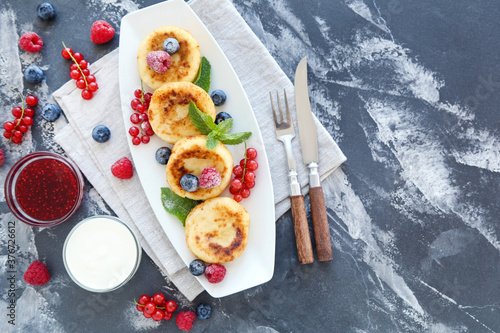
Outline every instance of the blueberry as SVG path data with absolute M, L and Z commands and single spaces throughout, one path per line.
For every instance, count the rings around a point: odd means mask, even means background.
M 193 192 L 197 190 L 199 186 L 199 181 L 197 177 L 191 174 L 186 174 L 180 179 L 180 184 L 183 189 L 188 192 Z
M 229 119 L 233 117 L 229 114 L 225 112 L 221 112 L 216 115 L 215 124 L 217 124 L 217 125 L 222 122 L 228 119 Z
M 210 305 L 204 302 L 202 302 L 197 306 L 196 311 L 197 317 L 202 320 L 204 320 L 210 318 L 212 311 L 212 309 Z
M 161 164 L 166 165 L 168 161 L 171 154 L 171 149 L 167 147 L 160 147 L 156 152 L 155 159 L 156 157 L 157 162 Z
M 31 65 L 25 69 L 24 74 L 26 80 L 34 84 L 40 83 L 44 78 L 44 74 L 40 67 L 33 65 Z
M 61 110 L 60 109 L 57 105 L 51 103 L 47 103 L 43 108 L 41 114 L 44 119 L 51 122 L 57 120 L 61 114 Z
M 226 100 L 226 93 L 223 91 L 219 89 L 215 90 L 214 90 L 211 95 L 212 100 L 215 106 L 220 106 L 224 104 Z
M 111 133 L 108 127 L 104 125 L 99 125 L 95 126 L 92 132 L 92 136 L 94 140 L 100 143 L 103 143 L 109 140 L 110 138 Z
M 54 6 L 50 3 L 46 2 L 40 4 L 37 8 L 37 16 L 41 19 L 45 21 L 54 19 L 54 18 L 56 14 Z
M 177 53 L 180 48 L 179 42 L 174 38 L 168 38 L 164 41 L 163 46 L 163 50 L 171 55 Z
M 202 260 L 198 259 L 195 259 L 190 263 L 189 268 L 190 273 L 196 276 L 199 276 L 203 274 L 205 270 L 205 264 Z

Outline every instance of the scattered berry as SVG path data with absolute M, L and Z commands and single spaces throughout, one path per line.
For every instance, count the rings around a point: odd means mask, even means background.
M 42 108 L 41 115 L 45 120 L 52 122 L 56 120 L 60 117 L 61 113 L 61 109 L 56 104 L 48 103 Z
M 203 188 L 213 188 L 219 186 L 221 182 L 221 176 L 220 174 L 215 168 L 211 167 L 206 167 L 202 172 L 199 178 L 199 186 Z
M 169 54 L 170 55 L 177 53 L 180 48 L 179 42 L 174 38 L 168 38 L 164 41 L 163 46 L 163 50 Z
M 217 264 L 209 264 L 205 270 L 205 275 L 207 278 L 208 282 L 213 283 L 220 283 L 224 278 L 226 273 L 226 269 L 223 265 Z
M 217 124 L 217 125 L 222 122 L 228 119 L 232 118 L 232 117 L 229 113 L 225 112 L 221 112 L 217 114 L 215 120 L 215 124 Z
M 28 32 L 21 35 L 21 36 L 19 40 L 19 45 L 21 49 L 28 52 L 33 53 L 37 52 L 41 50 L 43 45 L 43 41 L 40 36 L 33 32 Z
M 22 95 L 18 91 L 14 90 L 20 97 L 22 102 L 22 107 L 17 106 L 12 109 L 12 113 L 15 118 L 14 122 L 6 121 L 3 126 L 5 130 L 3 136 L 13 143 L 18 144 L 22 142 L 22 138 L 23 134 L 27 132 L 29 128 L 33 123 L 34 110 L 31 108 L 25 107 L 25 101 L 29 100 L 31 104 L 38 101 L 36 97 L 30 94 L 25 100 Z
M 191 330 L 193 325 L 193 323 L 196 318 L 196 313 L 195 313 L 191 311 L 183 311 L 185 312 L 181 312 L 177 315 L 176 320 L 177 327 L 183 331 L 187 332 Z
M 107 22 L 102 20 L 98 20 L 92 24 L 90 37 L 91 41 L 97 44 L 101 44 L 105 43 L 109 41 L 114 37 L 115 31 L 113 27 L 108 23 Z
M 199 181 L 197 177 L 191 174 L 186 174 L 180 179 L 180 184 L 183 189 L 188 192 L 193 192 L 197 190 L 199 186 Z
M 171 300 L 167 302 L 165 306 L 166 310 L 166 312 L 172 313 L 175 312 L 178 306 L 177 307 L 177 303 Z
M 43 285 L 47 283 L 50 279 L 50 275 L 46 265 L 39 261 L 34 261 L 28 268 L 24 275 L 24 279 L 28 284 L 35 285 Z
M 37 105 L 38 101 L 37 97 L 36 97 L 33 95 L 28 95 L 27 97 L 26 95 L 25 101 L 28 106 L 33 107 Z
M 53 5 L 51 3 L 45 2 L 40 4 L 37 8 L 37 16 L 41 19 L 45 21 L 54 19 L 56 15 L 55 9 Z
M 167 147 L 160 147 L 156 152 L 155 157 L 157 162 L 161 164 L 166 165 L 168 162 L 169 158 L 171 154 L 171 149 Z
M 196 312 L 198 319 L 205 320 L 211 317 L 212 309 L 210 305 L 204 302 L 201 302 L 196 308 Z
M 212 100 L 215 106 L 220 106 L 224 104 L 227 98 L 225 92 L 219 89 L 215 90 L 214 90 L 211 95 Z
M 45 77 L 43 72 L 40 67 L 39 67 L 35 65 L 30 65 L 25 69 L 24 74 L 25 79 L 31 83 L 36 84 L 40 83 L 44 78 Z
M 205 264 L 202 260 L 198 259 L 195 259 L 190 263 L 189 268 L 190 273 L 196 276 L 200 276 L 201 275 L 205 272 L 205 268 L 206 268 Z
M 112 165 L 111 167 L 111 171 L 114 176 L 121 179 L 130 179 L 133 175 L 133 167 L 132 163 L 127 157 L 123 157 Z
M 165 73 L 171 65 L 171 59 L 169 53 L 168 53 L 164 51 L 152 51 L 147 54 L 146 59 L 148 66 L 154 71 L 161 74 Z
M 5 162 L 5 156 L 3 151 L 0 147 L 0 166 L 2 166 Z
M 111 133 L 108 127 L 104 125 L 99 125 L 95 126 L 92 132 L 92 136 L 95 141 L 101 143 L 103 143 L 109 140 L 110 138 Z

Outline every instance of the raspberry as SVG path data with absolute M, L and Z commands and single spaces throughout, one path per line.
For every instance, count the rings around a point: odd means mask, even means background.
M 221 176 L 220 174 L 215 168 L 211 167 L 206 167 L 202 172 L 199 178 L 199 186 L 203 188 L 213 188 L 219 186 L 221 182 Z
M 99 21 L 94 22 L 91 28 L 91 33 L 90 37 L 91 41 L 97 44 L 101 44 L 105 43 L 109 41 L 114 37 L 115 31 L 113 27 L 108 23 L 107 22 L 102 20 L 97 20 Z
M 2 166 L 5 162 L 5 156 L 3 151 L 0 147 L 0 166 Z
M 146 58 L 148 66 L 154 71 L 161 74 L 165 73 L 167 71 L 171 64 L 171 60 L 170 56 L 167 52 L 163 51 L 152 51 L 147 54 Z
M 128 179 L 132 177 L 133 175 L 133 166 L 131 162 L 127 157 L 123 157 L 112 165 L 111 167 L 111 171 L 114 176 L 121 179 Z
M 186 332 L 190 331 L 193 325 L 193 323 L 196 318 L 196 313 L 195 313 L 191 311 L 183 311 L 185 312 L 180 312 L 176 317 L 176 323 L 179 329 Z
M 217 283 L 221 282 L 224 278 L 226 273 L 226 269 L 223 265 L 217 264 L 210 264 L 205 270 L 205 275 L 210 283 Z
M 50 279 L 50 275 L 46 265 L 39 261 L 34 261 L 28 268 L 24 275 L 24 279 L 28 284 L 35 285 L 43 285 L 47 283 Z
M 28 52 L 33 53 L 40 51 L 43 45 L 43 41 L 42 40 L 36 33 L 32 32 L 27 32 L 22 35 L 19 40 L 19 45 L 21 49 Z

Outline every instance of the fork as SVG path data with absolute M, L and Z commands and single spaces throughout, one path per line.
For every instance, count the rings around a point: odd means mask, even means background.
M 314 259 L 305 206 L 304 199 L 298 179 L 298 174 L 296 170 L 296 163 L 292 148 L 292 140 L 295 136 L 295 133 L 287 98 L 286 91 L 284 89 L 284 97 L 286 108 L 286 116 L 284 113 L 279 94 L 280 93 L 276 92 L 278 108 L 280 117 L 278 122 L 276 111 L 271 91 L 270 94 L 271 104 L 276 131 L 277 139 L 283 143 L 285 148 L 289 170 L 288 174 L 290 186 L 290 196 L 295 235 L 299 261 L 302 264 L 312 263 Z

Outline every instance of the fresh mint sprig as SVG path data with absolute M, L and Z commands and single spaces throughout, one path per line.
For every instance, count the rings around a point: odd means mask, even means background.
M 228 145 L 237 145 L 249 139 L 253 133 L 250 132 L 243 132 L 231 134 L 227 134 L 233 125 L 233 119 L 231 118 L 224 121 L 217 125 L 210 116 L 200 111 L 196 106 L 194 102 L 191 102 L 189 106 L 189 115 L 193 124 L 202 134 L 207 135 L 207 148 L 210 150 L 216 147 L 220 141 L 221 143 Z

